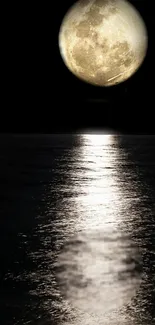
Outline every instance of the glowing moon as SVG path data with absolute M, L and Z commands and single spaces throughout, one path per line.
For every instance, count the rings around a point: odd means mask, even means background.
M 71 72 L 79 78 L 89 83 L 100 86 L 110 86 L 125 81 L 135 73 L 141 65 L 146 55 L 148 43 L 147 31 L 142 18 L 137 10 L 128 2 L 124 0 L 80 0 L 71 7 L 65 16 L 60 27 L 59 38 L 59 47 L 62 58 L 65 64 Z

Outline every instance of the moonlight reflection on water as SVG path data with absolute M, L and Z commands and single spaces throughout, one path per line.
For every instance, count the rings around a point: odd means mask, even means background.
M 10 135 L 0 141 L 1 162 L 0 177 L 1 199 L 0 238 L 1 274 L 0 307 L 0 324 L 29 325 L 155 325 L 155 287 L 154 283 L 155 267 L 155 200 L 155 136 L 95 135 L 91 134 L 14 136 Z
M 62 293 L 72 306 L 81 312 L 87 314 L 86 319 L 82 321 L 82 324 L 103 324 L 104 319 L 107 325 L 118 324 L 131 324 L 126 316 L 125 309 L 131 302 L 138 289 L 141 282 L 140 269 L 140 259 L 138 248 L 131 240 L 127 227 L 125 232 L 121 230 L 121 223 L 125 220 L 124 210 L 129 208 L 130 202 L 126 198 L 125 184 L 120 183 L 119 166 L 118 154 L 116 148 L 115 137 L 111 135 L 91 135 L 82 135 L 83 146 L 78 161 L 78 167 L 81 172 L 77 176 L 77 181 L 73 187 L 73 192 L 77 193 L 71 203 L 78 212 L 77 223 L 75 220 L 75 235 L 69 238 L 58 259 L 56 265 L 57 278 Z M 75 324 L 79 324 L 75 314 L 76 319 Z M 91 316 L 96 314 L 97 319 Z

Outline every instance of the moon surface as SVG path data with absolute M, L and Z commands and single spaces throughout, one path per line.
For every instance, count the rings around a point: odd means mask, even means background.
M 141 16 L 134 6 L 125 0 L 80 0 L 71 7 L 66 14 L 61 24 L 59 35 L 59 46 L 61 55 L 64 62 L 68 69 L 75 75 L 82 80 L 93 85 L 100 86 L 111 86 L 123 82 L 132 76 L 139 68 L 143 62 L 146 55 L 148 44 L 147 30 L 144 22 Z

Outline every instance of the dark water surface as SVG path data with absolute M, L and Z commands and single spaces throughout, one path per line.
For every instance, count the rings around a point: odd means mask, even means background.
M 0 141 L 0 271 L 0 324 L 27 325 L 142 325 L 155 324 L 155 136 L 126 136 L 83 134 L 79 135 L 1 136 Z

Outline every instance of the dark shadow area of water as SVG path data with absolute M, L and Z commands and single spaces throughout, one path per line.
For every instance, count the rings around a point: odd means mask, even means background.
M 23 325 L 26 320 L 31 323 L 44 324 L 43 320 L 46 322 L 49 316 L 51 325 L 52 320 L 47 311 L 42 307 L 42 297 L 30 295 L 30 291 L 34 291 L 37 287 L 37 279 L 33 282 L 29 275 L 36 272 L 39 267 L 39 261 L 43 263 L 42 258 L 35 260 L 30 257 L 31 254 L 41 250 L 41 244 L 40 239 L 34 231 L 41 219 L 42 225 L 47 224 L 47 218 L 46 214 L 49 194 L 50 196 L 50 209 L 53 205 L 53 211 L 50 217 L 55 219 L 55 208 L 57 201 L 63 199 L 63 194 L 57 193 L 57 189 L 64 181 L 65 177 L 65 173 L 61 173 L 61 168 L 63 171 L 63 158 L 66 150 L 72 150 L 73 145 L 76 146 L 77 139 L 70 135 L 38 136 L 14 136 L 2 136 L 0 140 L 0 212 L 1 216 L 0 221 L 0 258 L 1 262 L 0 271 L 0 321 L 4 324 L 19 324 Z M 50 239 L 49 249 L 55 250 L 55 238 L 54 233 Z M 56 325 L 56 317 L 53 323 Z M 65 171 L 67 175 L 67 165 Z M 43 319 L 39 321 L 39 316 Z M 52 196 L 50 192 L 52 187 Z M 50 299 L 52 302 L 52 294 Z
M 122 136 L 118 137 L 118 143 L 120 148 L 120 152 L 124 151 L 125 158 L 128 163 L 128 169 L 125 163 L 120 165 L 120 172 L 127 185 L 133 171 L 135 175 L 135 181 L 132 182 L 130 191 L 134 193 L 138 189 L 139 197 L 130 208 L 131 220 L 130 224 L 128 225 L 133 241 L 137 243 L 141 252 L 143 276 L 143 281 L 139 291 L 135 298 L 134 296 L 132 308 L 128 308 L 128 313 L 137 318 L 137 323 L 139 320 L 141 324 L 154 324 L 155 318 L 155 200 L 154 202 L 155 194 L 155 136 L 144 135 L 140 136 Z M 136 315 L 136 310 L 135 306 L 137 306 L 141 313 Z

